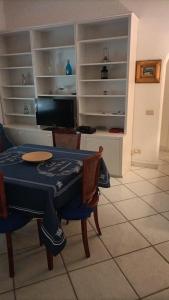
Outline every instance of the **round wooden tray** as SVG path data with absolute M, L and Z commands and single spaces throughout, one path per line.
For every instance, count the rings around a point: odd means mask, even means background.
M 31 152 L 23 154 L 22 157 L 23 160 L 29 162 L 40 162 L 48 160 L 51 158 L 52 158 L 53 154 L 49 152 L 41 151 L 34 151 L 36 152 Z

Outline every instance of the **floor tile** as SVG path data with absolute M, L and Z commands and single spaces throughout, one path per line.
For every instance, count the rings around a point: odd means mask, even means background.
M 155 247 L 168 261 L 169 263 L 169 242 L 167 242 L 160 244 L 155 246 Z
M 98 215 L 100 227 L 101 228 L 111 225 L 118 224 L 123 222 L 127 220 L 111 205 L 113 204 L 107 204 L 98 207 Z M 93 215 L 89 220 L 94 227 L 95 229 L 95 225 Z
M 159 165 L 158 170 L 166 175 L 169 175 L 169 164 L 162 164 L 164 165 Z
M 46 299 L 55 300 L 75 300 L 76 298 L 73 289 L 67 276 L 68 275 L 61 275 L 63 276 L 58 276 L 49 280 L 46 280 L 41 282 L 37 284 L 34 284 L 30 286 L 16 290 L 16 294 L 17 300 L 35 300 L 33 299 L 40 300 L 48 300 Z
M 67 224 L 64 223 L 67 221 L 63 220 L 62 222 L 63 226 L 63 230 L 66 237 L 69 237 L 73 235 L 80 234 L 81 234 L 81 224 L 80 220 L 74 221 L 69 221 L 69 223 Z M 88 231 L 89 231 L 93 230 L 89 222 L 88 223 Z
M 149 243 L 138 233 L 136 229 L 132 228 L 134 227 L 128 223 L 124 223 L 109 227 L 102 229 L 102 234 L 101 239 L 104 243 L 112 255 L 114 257 L 140 249 L 149 246 Z
M 169 298 L 169 289 L 165 290 L 156 294 L 145 298 L 145 300 L 168 300 Z
M 143 196 L 142 199 L 152 206 L 154 208 L 159 212 L 169 211 L 169 194 L 168 194 L 164 192 L 159 192 L 161 193 L 150 194 L 152 195 Z
M 150 182 L 156 186 L 164 191 L 165 191 L 169 190 L 169 176 L 164 176 L 166 177 L 154 178 L 156 179 L 151 179 Z
M 1 294 L 0 297 L 1 300 L 15 300 L 14 293 L 15 292 L 8 292 L 10 293 Z
M 88 239 L 91 257 L 90 255 L 90 258 L 86 258 L 83 246 L 81 235 L 75 236 L 68 239 L 67 244 L 67 245 L 62 252 L 63 258 L 65 262 L 68 269 L 68 270 L 72 270 L 86 266 L 105 260 L 109 259 L 111 257 L 103 245 L 103 244 L 97 236 L 95 232 L 90 232 L 88 235 Z
M 13 280 L 9 277 L 8 264 L 8 259 L 6 254 L 2 254 L 1 256 L 0 254 L 0 293 L 2 293 L 13 289 Z M 0 298 L 1 300 L 1 295 Z
M 6 253 L 7 251 L 6 247 L 6 243 L 5 234 L 0 234 L 0 255 Z
M 127 187 L 136 194 L 136 195 L 141 196 L 154 193 L 162 191 L 156 187 L 152 184 L 146 181 L 139 181 L 141 182 L 133 183 L 126 184 L 126 188 Z
M 48 270 L 46 254 L 46 250 L 36 249 L 30 249 L 27 251 L 22 253 L 15 256 L 15 268 L 16 272 L 15 277 L 15 283 L 16 287 L 18 287 L 33 283 L 42 280 L 47 279 L 54 276 L 58 274 L 62 274 L 66 272 L 61 259 L 60 255 L 54 257 L 54 269 L 51 271 Z
M 164 218 L 160 215 L 156 215 L 152 216 L 137 220 L 133 221 L 131 221 L 134 226 L 153 244 L 155 244 L 169 240 L 169 221 Z
M 126 187 L 122 185 L 118 185 L 120 186 L 115 186 L 108 189 L 105 189 L 101 192 L 112 202 L 114 202 L 122 200 L 131 198 L 135 197 L 135 194 L 132 192 Z
M 109 300 L 129 300 L 138 299 L 135 293 L 127 281 L 114 262 L 112 260 L 107 262 L 103 262 L 86 268 L 75 271 L 70 273 L 71 278 L 77 294 L 79 300 L 104 300 L 102 299 Z
M 143 179 L 143 178 L 135 174 L 135 173 L 131 171 L 127 173 L 121 178 L 118 178 L 119 181 L 124 184 L 127 183 L 142 181 Z
M 161 214 L 164 216 L 165 216 L 165 219 L 166 217 L 169 221 L 169 212 L 165 212 Z
M 110 185 L 112 186 L 119 185 L 122 183 L 119 181 L 119 177 L 118 179 L 111 177 L 110 180 Z
M 151 208 L 150 206 L 143 202 L 140 198 L 136 197 L 137 198 L 134 198 L 118 202 L 114 203 L 114 204 L 125 216 L 128 220 L 130 220 L 139 218 L 151 215 L 156 214 L 156 211 Z
M 165 175 L 158 170 L 156 169 L 142 168 L 144 169 L 135 170 L 135 173 L 141 176 L 146 179 L 150 179 L 160 177 Z
M 116 258 L 116 260 L 122 270 L 136 290 L 141 297 L 148 295 L 157 291 L 165 288 L 169 286 L 169 264 L 152 248 L 148 248 Z
M 12 236 L 13 242 L 13 246 L 14 250 L 20 250 L 25 248 L 38 247 L 39 247 L 39 237 L 37 227 L 37 223 L 35 219 L 33 220 L 25 226 L 19 230 L 13 232 Z
M 109 200 L 102 194 L 100 194 L 99 199 L 98 207 L 99 205 L 103 205 L 109 203 Z

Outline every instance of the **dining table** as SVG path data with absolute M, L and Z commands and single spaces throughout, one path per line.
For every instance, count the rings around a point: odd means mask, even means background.
M 66 242 L 66 238 L 63 231 L 58 214 L 58 210 L 68 204 L 72 199 L 76 199 L 82 192 L 82 178 L 83 160 L 95 154 L 97 152 L 84 150 L 73 150 L 62 148 L 49 146 L 29 144 L 25 144 L 23 145 L 15 146 L 8 149 L 0 154 L 0 172 L 3 172 L 4 176 L 5 188 L 9 209 L 10 210 L 16 210 L 23 214 L 28 214 L 34 218 L 39 218 L 43 219 L 41 230 L 41 237 L 43 242 L 53 255 L 57 255 L 65 246 Z M 50 152 L 52 156 L 49 160 L 43 161 L 25 161 L 23 158 L 23 154 L 40 151 Z M 102 157 L 100 165 L 99 178 L 99 186 L 106 188 L 110 187 L 110 176 Z

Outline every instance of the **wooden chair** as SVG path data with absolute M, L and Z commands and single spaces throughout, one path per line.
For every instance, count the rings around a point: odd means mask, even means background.
M 101 231 L 99 226 L 97 205 L 99 200 L 99 192 L 98 187 L 99 173 L 100 161 L 103 149 L 100 145 L 99 152 L 95 155 L 85 159 L 83 162 L 82 196 L 77 199 L 73 199 L 71 203 L 63 208 L 59 211 L 61 219 L 72 220 L 81 220 L 82 238 L 86 257 L 90 257 L 90 253 L 89 249 L 87 233 L 87 220 L 93 212 L 94 216 L 94 219 L 97 231 L 99 235 L 101 235 Z
M 81 134 L 77 132 L 73 129 L 55 129 L 52 131 L 53 141 L 53 146 L 56 147 L 63 147 L 69 149 L 80 149 L 80 146 Z
M 14 211 L 8 212 L 5 190 L 3 178 L 3 174 L 1 172 L 0 175 L 0 234 L 5 234 L 6 238 L 7 249 L 9 266 L 9 275 L 10 277 L 14 277 L 14 262 L 13 253 L 12 236 L 12 232 L 17 230 L 23 227 L 28 223 L 30 222 L 32 218 L 21 213 Z M 47 251 L 47 256 L 48 266 L 49 270 L 53 269 L 53 261 L 51 261 L 51 256 L 48 250 Z

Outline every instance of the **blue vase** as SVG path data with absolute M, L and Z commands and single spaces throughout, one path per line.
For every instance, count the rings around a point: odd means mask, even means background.
M 66 69 L 66 75 L 72 75 L 72 68 L 70 64 L 70 62 L 71 61 L 67 60 Z

